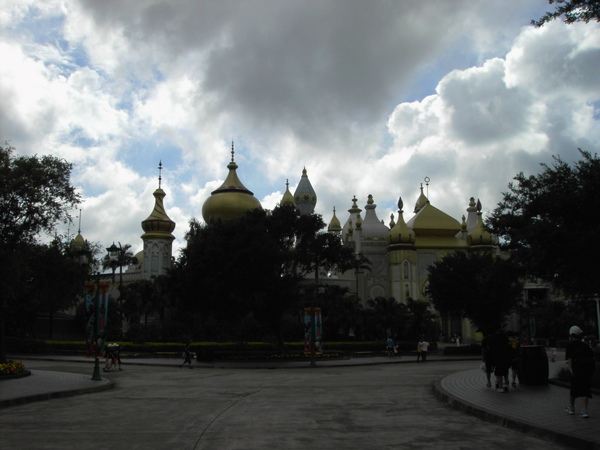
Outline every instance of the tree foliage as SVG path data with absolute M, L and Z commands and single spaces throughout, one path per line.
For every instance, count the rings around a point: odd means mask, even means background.
M 548 0 L 549 4 L 556 4 L 556 9 L 552 12 L 548 12 L 541 18 L 538 21 L 532 20 L 532 24 L 538 26 L 542 26 L 546 23 L 556 19 L 564 15 L 564 21 L 569 24 L 581 21 L 587 23 L 594 20 L 596 21 L 600 21 L 600 0 Z
M 51 156 L 14 156 L 14 149 L 7 144 L 0 144 L 0 218 L 0 363 L 6 362 L 4 321 L 9 307 L 13 307 L 19 298 L 23 299 L 22 289 L 26 286 L 16 280 L 27 280 L 24 270 L 27 265 L 19 263 L 20 253 L 27 245 L 35 244 L 42 233 L 53 232 L 57 223 L 70 221 L 70 210 L 80 202 L 80 196 L 70 182 L 71 164 L 61 159 Z
M 529 276 L 549 283 L 557 289 L 572 297 L 590 297 L 600 292 L 597 273 L 597 259 L 600 230 L 591 215 L 600 208 L 600 160 L 588 152 L 580 151 L 583 158 L 572 166 L 555 156 L 553 165 L 542 164 L 543 170 L 539 175 L 526 176 L 520 172 L 508 186 L 510 191 L 503 193 L 503 199 L 493 212 L 488 222 L 494 233 L 501 237 L 501 247 L 511 253 L 511 259 L 519 262 Z
M 441 260 L 429 266 L 429 277 L 428 294 L 437 310 L 443 315 L 452 314 L 461 314 L 468 318 L 473 324 L 485 334 L 492 334 L 504 326 L 507 317 L 515 308 L 521 297 L 522 285 L 520 278 L 521 273 L 518 266 L 511 261 L 498 258 L 487 252 L 468 253 L 456 252 L 447 255 Z
M 172 273 L 173 284 L 178 290 L 175 296 L 180 302 L 179 306 L 191 314 L 197 312 L 205 318 L 210 317 L 223 323 L 228 322 L 247 323 L 250 317 L 262 325 L 264 333 L 281 338 L 281 325 L 284 316 L 298 311 L 299 291 L 298 283 L 317 266 L 324 272 L 339 267 L 346 268 L 354 261 L 351 250 L 344 248 L 338 238 L 332 234 L 319 232 L 325 225 L 319 215 L 300 216 L 293 207 L 277 207 L 272 211 L 254 210 L 237 220 L 219 222 L 204 226 L 193 219 L 190 223 L 190 228 L 185 236 L 187 243 Z M 243 326 L 231 328 L 243 334 Z M 238 339 L 243 340 L 244 336 L 230 336 Z

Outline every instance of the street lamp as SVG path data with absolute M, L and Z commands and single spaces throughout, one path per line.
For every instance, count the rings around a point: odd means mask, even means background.
M 112 270 L 112 280 L 113 286 L 115 283 L 115 271 L 118 264 L 120 272 L 119 275 L 119 292 L 118 303 L 119 301 L 120 331 L 122 332 L 123 317 L 122 306 L 121 294 L 122 290 L 123 268 L 123 249 L 121 243 L 119 242 L 117 247 L 113 241 L 112 245 L 106 249 L 109 255 L 110 266 Z
M 115 284 L 115 273 L 117 265 L 119 265 L 121 256 L 120 257 L 121 250 L 121 246 L 120 242 L 118 248 L 113 241 L 112 245 L 106 249 L 108 253 L 108 258 L 109 264 L 112 270 L 112 283 Z

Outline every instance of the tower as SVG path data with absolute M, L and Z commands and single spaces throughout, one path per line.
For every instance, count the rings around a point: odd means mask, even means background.
M 176 225 L 168 216 L 164 208 L 163 201 L 166 194 L 161 187 L 161 182 L 162 162 L 160 162 L 158 167 L 159 171 L 159 185 L 153 194 L 155 198 L 155 205 L 152 212 L 141 224 L 144 233 L 141 237 L 144 245 L 142 268 L 142 277 L 145 279 L 164 274 L 171 267 L 172 247 L 172 243 L 175 238 L 172 233 Z

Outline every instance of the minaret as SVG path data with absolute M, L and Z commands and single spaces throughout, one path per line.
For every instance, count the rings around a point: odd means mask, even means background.
M 159 162 L 159 183 L 158 187 L 153 194 L 155 198 L 155 205 L 151 214 L 141 224 L 144 233 L 141 237 L 144 244 L 142 270 L 144 279 L 151 279 L 151 277 L 166 274 L 166 271 L 171 268 L 172 252 L 172 243 L 175 238 L 172 233 L 176 225 L 167 215 L 163 205 L 163 200 L 166 195 L 161 186 L 161 182 L 162 162 Z
M 398 220 L 390 230 L 389 233 L 390 244 L 388 250 L 389 273 L 392 297 L 401 303 L 407 304 L 408 298 L 419 298 L 417 276 L 417 253 L 414 245 L 416 238 L 415 232 L 406 224 L 403 215 L 403 201 L 400 196 L 398 203 Z

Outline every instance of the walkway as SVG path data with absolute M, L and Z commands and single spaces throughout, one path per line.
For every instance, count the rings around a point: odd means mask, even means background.
M 130 390 L 142 389 L 151 405 L 154 397 L 175 399 L 187 406 L 187 399 L 180 399 L 180 390 L 189 385 L 193 397 L 198 398 L 198 415 L 203 416 L 202 410 L 220 403 L 222 395 L 239 398 L 229 406 L 218 406 L 212 414 L 222 415 L 229 408 L 239 408 L 245 395 L 252 395 L 256 402 L 261 402 L 260 393 L 276 389 L 287 389 L 263 400 L 265 409 L 272 402 L 271 409 L 261 410 L 262 418 L 244 420 L 278 420 L 277 410 L 271 411 L 283 395 L 290 408 L 305 408 L 303 396 L 315 396 L 315 413 L 319 415 L 316 423 L 307 417 L 301 426 L 320 427 L 335 416 L 345 417 L 354 413 L 329 408 L 337 407 L 370 411 L 385 428 L 386 421 L 403 422 L 416 421 L 414 430 L 402 429 L 402 443 L 414 438 L 420 441 L 423 430 L 419 430 L 418 421 L 428 421 L 431 414 L 439 415 L 440 411 L 420 411 L 424 407 L 420 396 L 413 398 L 425 383 L 432 383 L 435 395 L 453 407 L 488 421 L 526 432 L 520 439 L 524 444 L 537 435 L 549 440 L 543 446 L 550 448 L 600 449 L 600 412 L 592 399 L 589 420 L 563 413 L 569 390 L 554 385 L 538 386 L 520 386 L 504 395 L 486 387 L 483 373 L 477 368 L 479 358 L 461 362 L 451 358 L 432 356 L 427 364 L 415 364 L 414 359 L 358 358 L 341 361 L 319 361 L 316 369 L 311 370 L 306 362 L 266 363 L 195 363 L 194 370 L 177 369 L 180 359 L 133 359 L 124 361 L 122 372 L 102 373 L 103 381 L 91 381 L 92 360 L 78 357 L 33 357 L 28 355 L 22 358 L 33 371 L 30 377 L 0 381 L 0 423 L 8 417 L 2 413 L 6 407 L 23 404 L 32 401 L 109 389 L 115 385 L 119 387 L 110 397 L 127 396 Z M 194 446 L 181 448 L 261 448 L 278 448 L 265 436 L 256 436 L 263 444 L 232 445 L 241 430 L 229 429 L 228 441 L 221 441 L 212 418 L 205 426 L 216 432 L 214 446 L 202 444 L 208 435 L 203 432 Z M 382 377 L 378 382 L 387 389 L 397 389 L 397 401 L 392 401 L 386 406 L 378 391 L 369 391 L 364 383 Z M 443 420 L 436 425 L 436 433 L 443 433 L 446 427 L 457 427 L 456 421 L 468 421 L 465 416 L 449 416 L 442 412 Z M 382 429 L 371 443 L 384 449 L 399 436 Z M 481 423 L 467 426 L 473 429 L 450 432 L 449 436 L 462 442 L 471 434 L 487 429 Z M 210 393 L 218 379 L 233 385 L 231 394 Z M 288 448 L 306 448 L 296 430 Z M 355 441 L 339 445 L 349 448 L 360 448 L 364 438 L 354 437 Z M 10 436 L 14 431 L 6 421 L 7 430 L 0 424 L 2 435 Z M 138 412 L 150 421 L 155 414 L 145 409 Z M 294 382 L 307 386 L 305 393 L 292 387 Z M 122 406 L 120 422 L 127 421 L 126 406 Z M 154 381 L 162 393 L 152 391 L 150 379 Z M 423 444 L 413 444 L 409 448 L 436 448 Z M 89 374 L 69 373 L 71 367 Z M 72 445 L 72 441 L 61 439 L 61 445 Z M 563 363 L 551 364 L 551 370 L 561 367 Z M 416 402 L 416 410 L 405 409 L 411 404 Z M 375 426 L 364 423 L 365 432 Z M 243 415 L 253 413 L 247 405 Z M 381 407 L 391 412 L 382 416 Z M 287 416 L 292 412 L 285 409 L 280 412 Z M 256 388 L 258 380 L 267 385 Z M 354 365 L 354 370 L 339 370 Z M 148 448 L 166 448 L 159 444 Z M 195 383 L 205 387 L 198 391 Z M 90 400 L 104 398 L 93 395 Z M 488 448 L 496 448 L 490 440 Z M 286 371 L 264 369 L 291 369 Z M 229 369 L 255 369 L 250 371 Z M 148 372 L 149 366 L 157 369 Z M 336 389 L 343 390 L 334 395 Z M 98 448 L 90 445 L 84 448 Z

